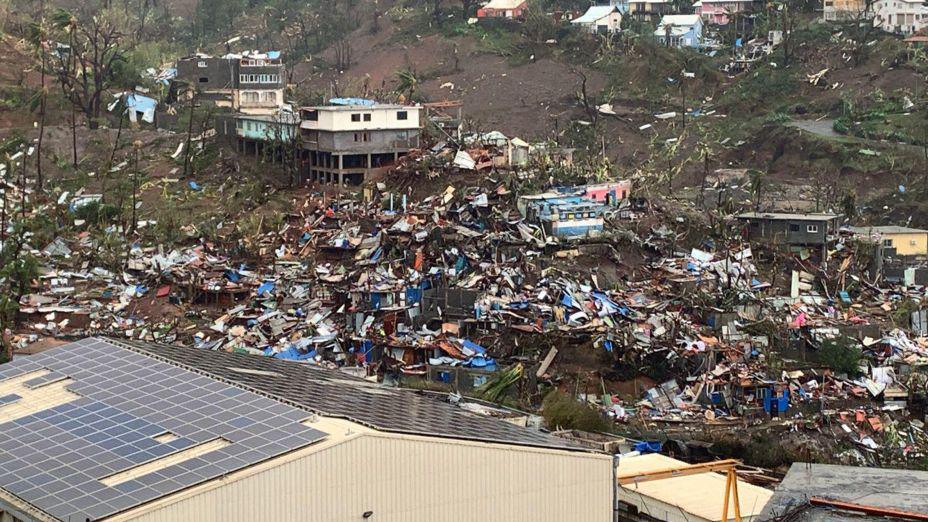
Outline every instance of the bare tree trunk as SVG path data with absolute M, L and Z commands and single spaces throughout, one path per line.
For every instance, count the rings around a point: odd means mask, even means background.
M 72 102 L 71 113 L 71 121 L 72 143 L 72 165 L 76 170 L 78 166 L 77 144 L 76 131 L 76 108 Z
M 43 47 L 41 51 L 42 55 L 41 83 L 42 95 L 40 102 L 40 111 L 39 134 L 37 142 L 36 157 L 36 183 L 38 191 L 42 191 L 43 187 L 42 154 L 42 150 L 46 120 L 47 95 L 46 84 L 46 71 L 47 61 L 44 46 L 44 42 L 42 42 Z
M 26 150 L 24 150 L 24 154 L 21 171 L 20 180 L 21 202 L 21 220 L 25 221 L 26 217 L 26 173 L 27 161 Z M 25 233 L 25 227 L 22 227 L 22 233 Z M 26 149 L 27 145 L 23 147 Z
M 191 95 L 191 99 L 189 109 L 189 117 L 186 142 L 185 147 L 184 174 L 185 177 L 189 175 L 191 155 L 192 136 L 194 112 L 196 93 L 195 89 Z

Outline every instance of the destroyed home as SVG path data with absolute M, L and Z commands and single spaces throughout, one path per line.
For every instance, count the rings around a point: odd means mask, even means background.
M 270 114 L 281 107 L 284 101 L 285 72 L 280 52 L 272 51 L 265 53 L 251 51 L 239 54 L 229 54 L 219 57 L 198 54 L 178 60 L 176 64 L 177 73 L 175 81 L 184 83 L 190 96 L 194 93 L 198 99 L 212 102 L 218 107 L 230 108 L 234 111 L 253 114 Z
M 822 3 L 775 4 L 590 1 L 499 2 L 249 1 L 248 6 L 136 2 L 113 8 L 53 1 L 0 6 L 0 120 L 0 519 L 7 520 L 522 520 L 792 520 L 882 515 L 926 516 L 918 502 L 869 502 L 869 490 L 846 482 L 853 497 L 829 493 L 810 479 L 808 502 L 791 490 L 797 462 L 859 468 L 867 483 L 891 487 L 928 469 L 928 254 L 928 176 L 924 176 L 925 53 L 912 41 L 868 23 L 822 23 Z M 779 488 L 789 509 L 764 514 Z M 241 50 L 284 47 L 286 54 Z
M 422 124 L 422 108 L 416 105 L 381 104 L 368 100 L 349 99 L 345 100 L 334 100 L 332 105 L 300 108 L 300 142 L 303 149 L 302 171 L 304 178 L 321 183 L 359 185 L 365 181 L 390 170 L 399 158 L 408 154 L 411 149 L 419 147 Z

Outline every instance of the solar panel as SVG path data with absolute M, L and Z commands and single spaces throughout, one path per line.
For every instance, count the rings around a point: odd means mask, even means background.
M 0 382 L 45 368 L 51 372 L 23 383 L 25 387 L 41 393 L 41 387 L 68 378 L 75 381 L 67 388 L 81 398 L 0 425 L 0 486 L 59 519 L 80 520 L 102 518 L 318 441 L 327 434 L 297 423 L 308 413 L 98 339 L 87 339 L 7 364 L 0 371 Z M 205 442 L 222 438 L 232 443 L 223 448 L 109 487 L 100 480 Z M 168 431 L 179 438 L 162 444 L 153 438 Z M 12 394 L 0 397 L 0 406 L 21 400 L 21 396 Z

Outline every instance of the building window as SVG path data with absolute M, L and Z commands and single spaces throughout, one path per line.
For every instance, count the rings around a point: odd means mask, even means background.
M 408 119 L 408 115 L 407 111 L 398 111 L 397 114 L 397 120 L 402 120 L 400 121 L 406 120 Z
M 372 121 L 372 115 L 369 113 L 365 113 L 363 116 L 363 118 L 365 122 L 369 122 Z
M 315 110 L 305 111 L 305 119 L 309 121 L 318 121 L 318 111 Z
M 913 247 L 917 245 L 917 241 L 915 240 L 910 240 L 909 243 L 909 245 Z
M 817 225 L 807 225 L 807 233 L 818 233 L 819 229 Z
M 789 231 L 792 232 L 799 232 L 800 230 L 800 226 L 797 224 L 789 224 Z
M 892 247 L 893 245 L 893 240 L 891 239 L 884 239 L 882 243 L 884 247 Z
M 198 81 L 200 82 L 198 83 L 208 83 L 209 81 L 208 77 L 199 77 Z
M 361 120 L 361 114 L 357 113 L 353 114 L 351 114 L 351 121 L 354 122 L 360 122 Z
M 200 68 L 205 68 L 208 66 L 206 61 L 198 61 L 198 62 L 197 66 Z

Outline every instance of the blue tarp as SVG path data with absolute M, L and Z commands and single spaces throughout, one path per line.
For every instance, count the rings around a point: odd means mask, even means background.
M 273 358 L 288 360 L 308 360 L 316 356 L 316 351 L 314 350 L 304 354 L 292 346 L 286 350 L 272 355 Z M 269 349 L 273 354 L 273 352 L 269 347 L 265 352 L 267 355 Z
M 371 107 L 377 104 L 377 102 L 373 100 L 366 99 L 360 98 L 333 98 L 329 99 L 329 103 L 333 105 L 348 106 L 358 106 Z
M 643 441 L 635 444 L 634 449 L 639 452 L 644 454 L 647 453 L 659 453 L 662 448 L 662 442 L 658 441 Z
M 406 299 L 407 305 L 415 304 L 421 302 L 422 296 L 422 290 L 419 288 L 406 288 Z
M 465 339 L 461 339 L 463 348 L 468 349 L 478 354 L 485 354 L 487 350 L 481 346 L 471 341 Z
M 257 296 L 264 296 L 265 294 L 270 295 L 274 291 L 275 287 L 275 283 L 272 281 L 264 281 L 257 290 Z

